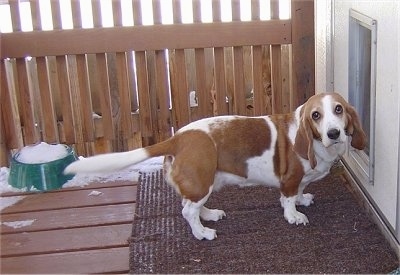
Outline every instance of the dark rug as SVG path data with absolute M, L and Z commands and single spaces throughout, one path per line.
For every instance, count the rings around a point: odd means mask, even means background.
M 348 183 L 340 176 L 331 174 L 324 179 L 309 186 L 305 191 L 315 194 L 314 204 L 309 207 L 298 207 L 298 210 L 309 216 L 310 225 L 289 225 L 284 218 L 279 199 L 279 190 L 265 187 L 228 187 L 212 194 L 206 206 L 225 210 L 227 217 L 217 222 L 206 222 L 202 224 L 217 230 L 218 238 L 212 241 L 198 241 L 192 236 L 190 228 L 181 214 L 181 201 L 173 189 L 163 181 L 162 171 L 141 174 L 137 195 L 136 213 L 133 224 L 132 236 L 129 240 L 130 244 L 130 273 L 389 273 L 400 266 L 396 255 L 375 225 L 359 205 L 348 187 Z

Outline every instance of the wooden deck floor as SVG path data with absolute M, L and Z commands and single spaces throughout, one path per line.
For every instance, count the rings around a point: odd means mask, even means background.
M 3 194 L 2 197 L 21 196 L 26 196 L 23 200 L 1 211 L 1 246 L 0 250 L 1 258 L 1 273 L 127 273 L 129 265 L 129 251 L 127 239 L 130 238 L 135 206 L 137 183 L 124 181 L 106 183 L 92 183 L 86 187 L 68 188 L 56 191 L 41 193 L 25 193 Z M 6 225 L 2 222 L 23 221 L 34 220 L 32 225 L 15 229 Z M 103 193 L 99 195 L 88 195 L 95 190 Z

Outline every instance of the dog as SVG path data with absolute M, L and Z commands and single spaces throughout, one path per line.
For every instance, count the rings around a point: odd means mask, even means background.
M 308 217 L 296 210 L 296 205 L 308 206 L 312 204 L 314 195 L 302 192 L 308 184 L 323 178 L 328 174 L 332 165 L 345 152 L 348 137 L 351 141 L 351 146 L 360 150 L 365 148 L 367 140 L 355 109 L 337 93 L 323 93 L 312 96 L 292 113 L 257 117 L 235 116 L 219 116 L 202 119 L 191 123 L 178 130 L 175 135 L 165 141 L 147 147 L 125 152 L 100 155 L 77 161 L 66 167 L 65 173 L 69 174 L 73 173 L 110 172 L 124 168 L 152 157 L 165 156 L 163 167 L 165 179 L 182 197 L 182 214 L 190 226 L 195 238 L 211 240 L 217 237 L 216 230 L 203 226 L 200 220 L 217 221 L 225 217 L 225 211 L 216 209 L 209 209 L 204 206 L 212 192 L 225 185 L 234 184 L 242 186 L 261 185 L 280 188 L 281 195 L 280 200 L 285 219 L 291 224 L 309 224 Z

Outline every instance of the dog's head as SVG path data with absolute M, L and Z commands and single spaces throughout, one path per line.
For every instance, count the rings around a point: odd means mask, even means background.
M 354 148 L 361 150 L 365 147 L 367 142 L 366 135 L 363 130 L 358 116 L 354 108 L 348 103 L 337 93 L 323 93 L 312 96 L 305 104 L 300 107 L 300 125 L 295 139 L 294 150 L 302 157 L 309 160 L 312 168 L 316 166 L 316 161 L 313 148 L 313 141 L 318 140 L 327 148 L 335 144 L 347 142 L 346 134 L 352 137 L 351 144 Z

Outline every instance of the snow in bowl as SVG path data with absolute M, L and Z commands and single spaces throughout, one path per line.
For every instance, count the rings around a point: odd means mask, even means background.
M 13 155 L 11 161 L 9 179 L 9 184 L 20 189 L 26 188 L 26 190 L 41 190 L 41 191 L 58 189 L 62 187 L 62 185 L 73 177 L 73 175 L 64 175 L 63 172 L 64 168 L 77 159 L 75 152 L 71 147 L 61 144 L 48 144 L 43 142 L 38 144 L 30 146 L 26 146 Z

